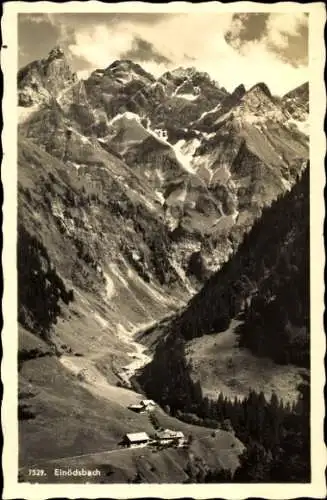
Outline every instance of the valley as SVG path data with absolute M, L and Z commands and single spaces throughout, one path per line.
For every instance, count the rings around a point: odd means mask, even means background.
M 21 396 L 26 415 L 21 423 L 21 431 L 28 439 L 28 454 L 23 462 L 27 459 L 28 464 L 20 467 L 20 480 L 31 480 L 27 471 L 32 467 L 42 468 L 47 474 L 43 477 L 34 478 L 38 482 L 72 481 L 70 477 L 64 478 L 55 476 L 55 469 L 76 468 L 97 469 L 101 470 L 101 477 L 94 476 L 93 482 L 133 482 L 139 471 L 148 482 L 184 482 L 188 477 L 184 470 L 192 456 L 206 456 L 209 464 L 216 466 L 215 452 L 219 451 L 220 465 L 235 470 L 243 445 L 229 433 L 224 431 L 219 432 L 185 424 L 166 414 L 159 406 L 149 415 L 137 415 L 127 407 L 138 403 L 145 397 L 141 393 L 110 383 L 106 377 L 96 366 L 97 361 L 101 356 L 101 352 L 89 358 L 83 356 L 61 355 L 58 360 L 62 368 L 60 369 L 57 360 L 46 356 L 39 360 L 26 361 L 21 370 L 21 386 L 26 388 Z M 150 436 L 155 434 L 155 430 L 159 425 L 181 431 L 187 436 L 192 435 L 192 444 L 190 449 L 182 450 L 171 448 L 157 450 L 153 447 L 149 449 L 121 449 L 119 443 L 125 432 L 147 431 Z M 152 358 L 142 353 L 144 346 L 134 341 L 131 336 L 129 347 L 133 346 L 137 350 L 129 352 L 134 360 L 124 367 L 118 377 L 127 387 L 130 383 L 130 377 Z M 36 444 L 41 440 L 48 440 L 49 447 L 40 454 Z M 39 428 L 47 417 L 52 419 L 51 430 L 46 425 L 42 432 Z M 51 392 L 47 393 L 47 384 L 49 380 L 43 373 L 44 369 L 50 377 Z M 66 407 L 65 427 L 63 427 L 59 412 L 65 412 Z M 56 403 L 55 420 L 50 406 Z M 83 482 L 84 477 L 74 478 L 74 482 Z M 90 433 L 90 423 L 93 429 L 93 437 Z M 89 410 L 84 412 L 86 402 Z M 53 437 L 57 441 L 54 447 Z M 28 413 L 24 404 L 27 403 Z M 153 417 L 156 423 L 154 428 Z
M 196 68 L 176 68 L 157 79 L 130 60 L 115 61 L 106 68 L 94 71 L 87 79 L 77 80 L 61 47 L 54 48 L 45 58 L 23 67 L 18 73 L 18 270 L 20 479 L 26 482 L 28 469 L 32 464 L 42 464 L 49 473 L 42 481 L 63 481 L 53 476 L 53 466 L 100 468 L 102 482 L 187 482 L 208 479 L 211 473 L 233 476 L 249 443 L 243 428 L 250 423 L 229 413 L 228 404 L 235 404 L 240 416 L 252 390 L 260 396 L 272 421 L 278 407 L 286 422 L 301 395 L 299 385 L 308 374 L 307 233 L 308 191 L 308 96 L 307 83 L 283 97 L 273 96 L 262 82 L 246 90 L 242 84 L 231 93 Z M 159 428 L 182 431 L 189 440 L 187 448 L 123 449 L 118 445 L 126 434 L 144 432 L 153 437 Z M 149 396 L 157 403 L 152 415 L 128 409 Z M 292 282 L 296 291 L 287 311 L 281 302 Z M 227 400 L 224 411 L 217 412 L 214 406 L 219 397 Z M 279 436 L 283 433 L 275 428 L 270 433 Z M 261 446 L 263 437 L 255 435 Z

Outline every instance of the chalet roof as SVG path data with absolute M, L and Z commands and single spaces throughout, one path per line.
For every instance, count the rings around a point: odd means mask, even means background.
M 144 399 L 146 400 L 142 400 L 141 403 L 142 405 L 146 406 L 150 405 L 154 405 L 156 404 L 153 400 L 149 399 Z
M 139 432 L 137 433 L 130 433 L 126 434 L 127 439 L 131 442 L 135 442 L 146 441 L 150 440 L 150 438 L 147 433 L 143 432 Z
M 174 439 L 176 438 L 181 439 L 185 437 L 182 431 L 174 431 L 169 429 L 165 429 L 165 430 L 157 432 L 157 437 L 161 439 Z
M 128 408 L 131 409 L 137 409 L 144 410 L 144 406 L 140 404 L 131 404 L 133 405 L 129 405 Z

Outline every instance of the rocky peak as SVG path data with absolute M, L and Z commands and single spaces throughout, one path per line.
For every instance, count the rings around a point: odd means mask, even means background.
M 246 92 L 245 88 L 243 84 L 238 85 L 232 93 L 232 94 L 228 95 L 226 91 L 227 96 L 223 101 L 222 105 L 222 109 L 223 109 L 225 113 L 227 111 L 232 107 L 238 104 L 243 97 L 246 93 Z
M 264 115 L 265 112 L 271 111 L 276 109 L 276 104 L 275 106 L 274 100 L 267 85 L 263 83 L 258 83 L 249 89 L 243 96 L 240 101 L 243 107 L 248 111 L 258 113 Z
M 294 120 L 304 121 L 308 120 L 309 106 L 309 83 L 307 82 L 297 87 L 283 96 L 282 101 L 283 108 L 289 113 Z
M 57 98 L 62 90 L 77 82 L 77 75 L 71 69 L 64 52 L 60 46 L 55 46 L 49 53 L 47 58 L 38 61 L 34 61 L 30 63 L 23 68 L 19 70 L 18 75 L 19 105 L 24 106 L 30 106 L 34 104 L 39 104 L 43 102 L 49 103 L 53 98 Z
M 265 83 L 261 82 L 260 82 L 251 87 L 251 88 L 248 92 L 248 94 L 258 94 L 262 93 L 266 95 L 267 97 L 272 98 L 271 93 L 268 87 Z
M 246 92 L 246 90 L 243 84 L 240 84 L 240 85 L 236 87 L 234 91 L 230 94 L 236 98 L 237 97 L 241 98 Z
M 63 49 L 59 46 L 56 46 L 50 51 L 47 59 L 49 61 L 53 61 L 51 60 L 65 58 L 65 54 Z
M 308 101 L 309 99 L 309 84 L 310 83 L 306 82 L 289 92 L 284 95 L 283 99 L 290 99 L 288 98 L 296 99 L 300 99 L 304 101 Z
M 171 75 L 176 78 L 187 78 L 194 75 L 197 71 L 195 67 L 189 67 L 185 68 L 183 67 L 179 67 L 170 72 Z
M 164 73 L 158 80 L 164 87 L 168 96 L 177 97 L 184 97 L 185 99 L 194 100 L 200 95 L 202 99 L 209 99 L 211 105 L 227 95 L 227 92 L 221 90 L 217 82 L 213 81 L 210 77 L 208 73 L 199 71 L 194 67 L 179 67 L 175 69 Z
M 208 73 L 199 71 L 194 67 L 179 67 L 173 70 L 165 72 L 159 79 L 160 82 L 165 83 L 171 82 L 176 85 L 180 85 L 187 80 L 192 81 L 201 81 L 205 80 L 211 83 L 211 79 Z
M 136 66 L 139 66 L 131 60 L 127 59 L 122 59 L 120 60 L 116 60 L 109 65 L 107 69 L 107 70 L 122 69 L 132 69 Z
M 144 81 L 146 83 L 152 83 L 156 80 L 151 74 L 146 71 L 138 64 L 128 59 L 123 59 L 121 60 L 116 60 L 108 66 L 104 72 L 104 76 L 110 76 L 122 83 L 126 83 L 136 79 Z

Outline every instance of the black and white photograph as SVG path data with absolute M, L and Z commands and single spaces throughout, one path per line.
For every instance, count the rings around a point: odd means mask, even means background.
M 326 458 L 322 435 L 323 406 L 315 412 L 313 404 L 323 405 L 323 357 L 324 353 L 322 249 L 324 144 L 320 144 L 325 101 L 311 105 L 322 78 L 324 55 L 323 38 L 316 50 L 318 64 L 310 62 L 312 15 L 322 37 L 325 14 L 323 4 L 290 4 L 287 9 L 246 2 L 248 9 L 226 8 L 188 10 L 185 2 L 176 10 L 148 4 L 147 10 L 117 9 L 78 2 L 75 10 L 48 3 L 15 2 L 17 43 L 12 117 L 15 141 L 7 138 L 7 146 L 17 151 L 14 163 L 4 165 L 15 185 L 12 197 L 3 187 L 14 207 L 10 215 L 15 244 L 3 251 L 16 262 L 16 270 L 4 269 L 5 282 L 15 280 L 14 293 L 5 298 L 12 307 L 13 321 L 7 324 L 4 308 L 4 341 L 17 335 L 13 361 L 17 394 L 11 410 L 12 426 L 17 419 L 16 476 L 17 487 L 48 487 L 47 497 L 70 485 L 93 487 L 100 485 L 183 485 L 192 497 L 192 488 L 212 483 L 228 492 L 238 483 L 239 495 L 252 496 L 255 487 L 265 484 L 267 498 L 287 498 L 273 495 L 274 484 L 283 487 L 321 485 Z M 316 134 L 314 111 L 321 110 Z

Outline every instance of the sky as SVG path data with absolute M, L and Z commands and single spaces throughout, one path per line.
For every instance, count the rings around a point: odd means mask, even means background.
M 92 70 L 107 68 L 115 59 L 130 59 L 140 64 L 157 78 L 166 71 L 182 66 L 186 67 L 193 66 L 199 70 L 208 72 L 211 77 L 230 92 L 242 82 L 247 89 L 259 82 L 265 82 L 274 94 L 281 95 L 309 80 L 308 67 L 308 15 L 302 12 L 286 13 L 214 13 L 183 13 L 179 14 L 161 13 L 111 13 L 19 14 L 18 25 L 19 51 L 19 68 L 34 60 L 46 57 L 53 47 L 59 45 L 64 49 L 73 70 L 82 78 L 86 78 Z

